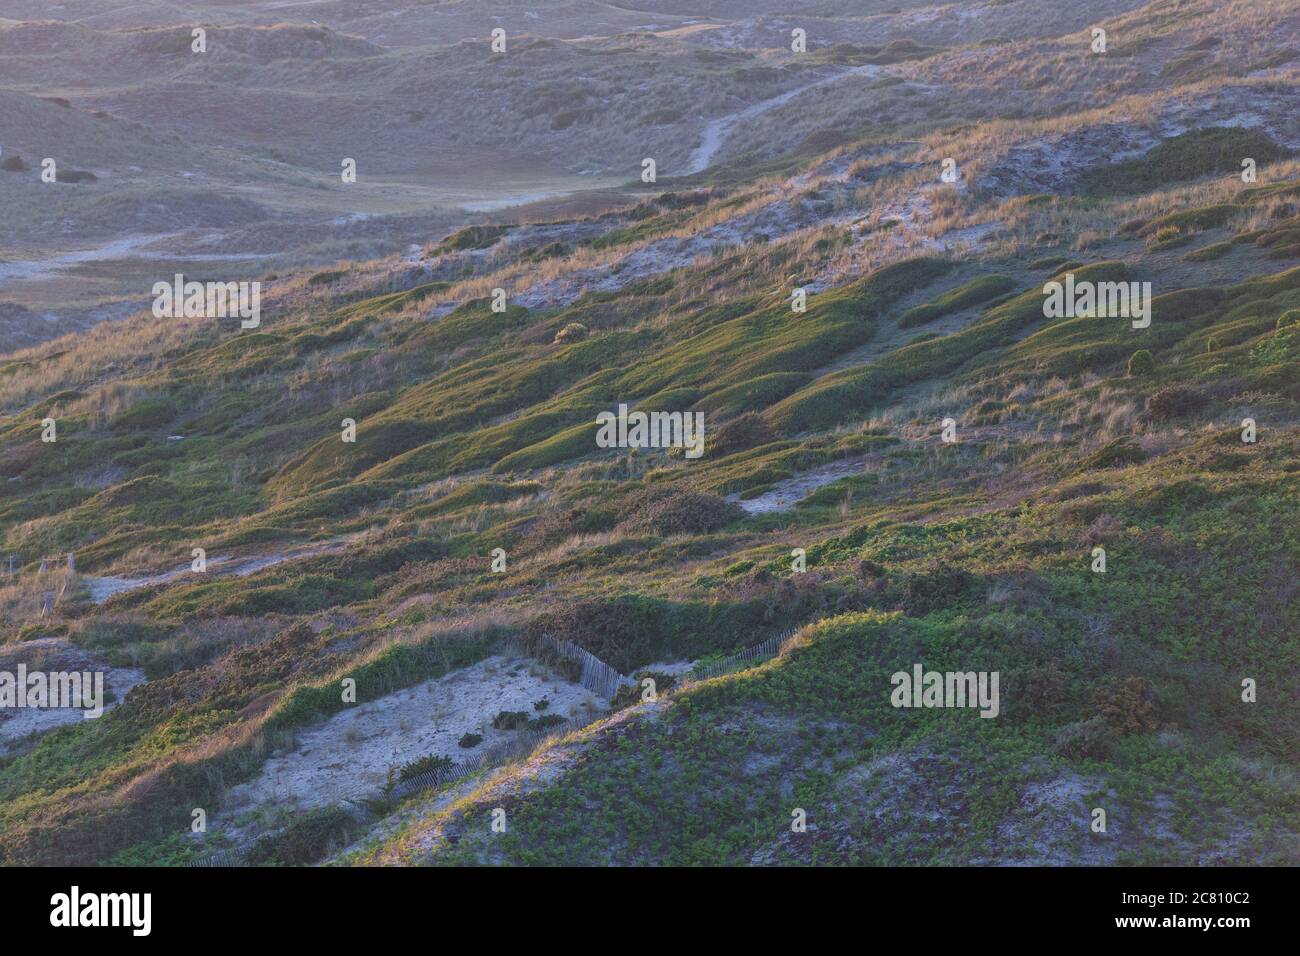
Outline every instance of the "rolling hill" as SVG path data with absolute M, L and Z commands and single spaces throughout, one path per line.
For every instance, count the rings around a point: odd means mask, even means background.
M 31 88 L 0 94 L 26 158 L 64 135 L 129 180 L 57 212 L 189 237 L 281 233 L 293 254 L 270 272 L 207 261 L 202 278 L 261 278 L 261 322 L 130 314 L 0 356 L 0 570 L 0 639 L 17 660 L 86 660 L 117 675 L 121 691 L 102 718 L 0 735 L 0 859 L 6 863 L 384 865 L 1294 864 L 1300 862 L 1296 708 L 1300 649 L 1300 130 L 1296 102 L 1298 11 L 1274 0 L 1081 3 L 1061 18 L 1037 1 L 856 11 L 856 4 L 643 3 L 595 39 L 570 28 L 571 4 L 494 65 L 471 40 L 384 43 L 379 4 L 300 7 L 327 25 L 244 23 L 212 29 L 213 61 L 161 67 L 185 26 L 111 18 L 5 25 Z M 433 145 L 449 164 L 512 149 L 563 172 L 615 175 L 618 189 L 477 213 L 400 209 L 401 181 Z M 385 241 L 415 249 L 319 261 L 302 250 L 338 238 L 297 199 L 300 171 L 354 153 L 392 179 Z M 891 685 L 914 669 L 1000 676 L 995 718 L 968 707 L 898 706 Z M 623 407 L 702 421 L 703 455 L 678 447 L 602 447 L 598 417 Z M 261 157 L 250 128 L 281 158 L 284 189 L 229 189 Z M 1052 286 L 1125 296 L 1125 309 L 1049 307 Z M 773 49 L 788 23 L 826 24 L 804 55 Z M 36 95 L 76 63 L 60 106 Z M 31 323 L 20 286 L 0 322 Z M 212 182 L 159 189 L 193 166 Z M 641 156 L 659 159 L 657 182 L 638 180 Z M 1108 52 L 1090 52 L 1092 26 L 1107 30 Z

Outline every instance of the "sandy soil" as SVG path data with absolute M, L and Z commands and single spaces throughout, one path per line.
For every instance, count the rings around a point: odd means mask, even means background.
M 756 514 L 788 511 L 800 500 L 816 489 L 847 476 L 864 473 L 864 459 L 856 459 L 835 462 L 776 483 L 771 489 L 756 497 L 745 500 L 734 494 L 727 499 L 736 502 L 749 514 Z
M 143 671 L 132 668 L 114 668 L 95 655 L 79 648 L 60 638 L 43 638 L 19 644 L 0 647 L 0 669 L 14 674 L 19 663 L 25 664 L 29 670 L 99 672 L 104 673 L 105 713 L 121 701 L 129 690 L 146 679 Z M 81 709 L 0 709 L 0 756 L 9 752 L 19 740 L 31 734 L 44 733 L 63 725 L 85 720 L 84 713 Z
M 661 698 L 657 701 L 638 704 L 619 711 L 597 726 L 587 728 L 574 738 L 535 754 L 523 764 L 495 775 L 487 781 L 468 781 L 458 788 L 457 797 L 442 793 L 401 813 L 380 822 L 367 837 L 350 848 L 356 849 L 368 843 L 376 836 L 390 836 L 406 824 L 410 826 L 410 833 L 397 844 L 388 846 L 377 862 L 383 865 L 421 863 L 431 847 L 444 839 L 446 830 L 464 832 L 469 823 L 465 816 L 444 821 L 436 816 L 462 796 L 472 796 L 475 806 L 490 805 L 489 801 L 512 801 L 552 784 L 572 769 L 576 761 L 598 741 L 615 739 L 634 720 L 657 720 L 672 705 L 669 700 Z
M 322 806 L 373 795 L 386 783 L 389 769 L 431 754 L 447 755 L 456 761 L 514 736 L 519 732 L 491 728 L 492 719 L 502 710 L 527 712 L 531 716 L 554 714 L 565 718 L 589 711 L 595 720 L 608 706 L 579 685 L 563 680 L 529 658 L 494 656 L 474 665 L 377 700 L 361 703 L 300 734 L 296 751 L 267 760 L 259 777 L 232 790 L 218 819 L 209 822 L 209 831 L 247 840 L 251 823 L 240 819 L 255 809 L 279 811 Z M 484 738 L 475 748 L 459 748 L 458 740 L 469 731 Z M 533 705 L 544 698 L 550 702 L 548 708 L 537 712 Z
M 176 234 L 154 234 L 124 237 L 92 249 L 68 252 L 38 260 L 0 262 L 0 280 L 8 282 L 44 278 L 63 270 L 86 263 L 120 258 L 162 240 L 171 238 Z
M 346 537 L 314 545 L 257 556 L 236 558 L 228 556 L 216 556 L 208 558 L 207 565 L 209 574 L 246 576 L 285 561 L 313 556 L 343 549 L 352 538 Z M 107 576 L 80 576 L 88 590 L 93 603 L 100 605 L 114 595 L 144 587 L 171 582 L 192 574 L 191 567 L 188 563 L 173 570 L 156 574 L 133 577 Z
M 745 122 L 773 109 L 780 107 L 809 90 L 835 82 L 849 76 L 878 73 L 882 68 L 873 64 L 850 69 L 797 88 L 711 121 L 703 130 L 701 143 L 691 154 L 685 174 L 695 174 L 707 169 L 722 146 L 730 131 L 738 123 Z

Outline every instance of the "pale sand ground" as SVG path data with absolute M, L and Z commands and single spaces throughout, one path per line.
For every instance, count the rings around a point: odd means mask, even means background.
M 800 500 L 818 488 L 848 476 L 864 473 L 864 459 L 854 459 L 834 462 L 776 483 L 768 491 L 747 500 L 741 500 L 738 494 L 729 495 L 728 500 L 735 501 L 749 514 L 789 511 Z
M 373 701 L 365 701 L 365 687 L 358 687 L 359 703 L 299 735 L 295 752 L 268 758 L 258 778 L 231 789 L 219 818 L 209 821 L 209 832 L 244 838 L 245 826 L 234 823 L 243 815 L 258 808 L 277 811 L 317 807 L 374 795 L 385 785 L 389 769 L 433 753 L 459 760 L 518 735 L 519 731 L 492 729 L 491 722 L 501 710 L 526 712 L 533 717 L 552 713 L 564 718 L 589 712 L 594 720 L 609 706 L 579 685 L 563 680 L 532 659 L 497 655 L 466 668 Z M 484 740 L 474 748 L 460 748 L 457 741 L 467 732 L 481 734 Z M 544 697 L 551 702 L 544 711 L 536 711 L 533 705 Z
M 282 562 L 342 550 L 359 535 L 348 535 L 315 544 L 296 547 L 264 555 L 235 558 L 228 556 L 212 556 L 207 559 L 208 574 L 217 575 L 233 574 L 237 576 L 247 576 Z M 133 577 L 107 576 L 81 576 L 93 603 L 101 604 L 116 594 L 148 586 L 166 583 L 192 575 L 197 576 L 188 563 L 170 571 Z
M 29 671 L 100 672 L 104 674 L 104 698 L 114 697 L 113 703 L 105 702 L 105 713 L 122 700 L 129 689 L 146 680 L 143 671 L 132 668 L 114 668 L 98 657 L 73 645 L 61 638 L 43 638 L 0 649 L 0 669 L 15 674 L 18 663 L 25 663 Z M 24 708 L 0 709 L 0 755 L 7 753 L 16 742 L 30 734 L 47 732 L 57 727 L 86 720 L 83 710 L 68 708 Z
M 691 154 L 685 173 L 689 175 L 701 172 L 708 168 L 725 141 L 732 127 L 788 103 L 800 95 L 812 89 L 836 82 L 846 77 L 859 75 L 876 76 L 882 69 L 876 65 L 866 65 L 853 68 L 818 80 L 711 121 L 703 130 L 701 143 Z

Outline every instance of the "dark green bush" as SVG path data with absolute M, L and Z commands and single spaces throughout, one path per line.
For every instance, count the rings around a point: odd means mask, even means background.
M 910 616 L 919 617 L 956 604 L 982 599 L 986 590 L 982 579 L 966 570 L 941 563 L 931 570 L 908 573 L 903 580 L 900 603 L 904 612 Z
M 587 327 L 581 323 L 576 322 L 572 322 L 567 324 L 557 332 L 554 337 L 554 343 L 559 344 L 565 344 L 579 341 L 587 337 L 589 331 Z
M 1201 392 L 1194 389 L 1178 386 L 1171 386 L 1159 390 L 1148 397 L 1146 403 L 1146 416 L 1155 421 L 1163 421 L 1185 417 L 1201 410 L 1208 402 L 1208 398 Z
M 715 435 L 712 442 L 712 453 L 721 456 L 770 443 L 779 437 L 761 416 L 754 412 L 748 412 L 722 426 Z
M 1151 374 L 1154 370 L 1154 360 L 1149 350 L 1143 349 L 1133 353 L 1127 364 L 1127 372 L 1129 376 L 1137 377 Z
M 1056 735 L 1054 746 L 1055 751 L 1062 756 L 1073 759 L 1104 759 L 1112 753 L 1117 735 L 1103 717 L 1094 717 L 1089 719 L 1069 724 L 1061 728 Z
M 411 779 L 432 771 L 450 768 L 454 763 L 451 758 L 443 755 L 431 754 L 403 764 L 398 771 L 398 778 L 403 781 Z
M 245 861 L 252 865 L 275 865 L 302 866 L 314 863 L 333 851 L 344 847 L 360 829 L 360 824 L 347 810 L 337 807 L 311 809 L 294 819 L 283 831 L 259 839 L 249 851 Z
M 1108 443 L 1092 455 L 1085 459 L 1081 466 L 1085 469 L 1120 467 L 1140 463 L 1146 460 L 1146 454 L 1134 438 L 1125 437 L 1116 439 Z
M 682 534 L 704 534 L 720 530 L 734 521 L 744 517 L 743 509 L 717 495 L 678 487 L 649 487 L 630 495 L 618 503 L 618 512 L 622 518 L 617 528 L 624 531 L 651 533 L 664 536 Z
M 492 728 L 500 730 L 518 730 L 527 726 L 531 717 L 525 711 L 508 711 L 502 710 L 492 720 Z

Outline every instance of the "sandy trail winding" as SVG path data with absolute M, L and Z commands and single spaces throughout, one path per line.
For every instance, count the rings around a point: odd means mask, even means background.
M 875 65 L 864 65 L 818 80 L 711 121 L 704 129 L 701 143 L 691 154 L 685 174 L 700 173 L 708 167 L 735 125 L 749 120 L 788 103 L 805 92 L 856 75 L 874 75 L 882 68 Z
M 819 488 L 845 477 L 864 473 L 865 459 L 853 459 L 834 462 L 775 483 L 770 489 L 750 499 L 744 500 L 734 494 L 727 499 L 738 503 L 748 514 L 757 514 L 788 511 L 796 505 L 800 500 Z
M 67 252 L 46 259 L 22 261 L 0 261 L 0 280 L 5 282 L 30 280 L 44 278 L 68 268 L 89 262 L 118 259 L 160 240 L 173 238 L 180 233 L 129 236 L 92 249 Z
M 264 555 L 236 558 L 228 556 L 215 556 L 207 560 L 208 573 L 246 576 L 283 562 L 342 550 L 358 536 L 353 535 L 303 547 L 288 549 Z M 114 595 L 144 587 L 168 583 L 195 573 L 188 563 L 170 571 L 135 577 L 105 576 L 80 576 L 86 585 L 93 603 L 100 605 Z

